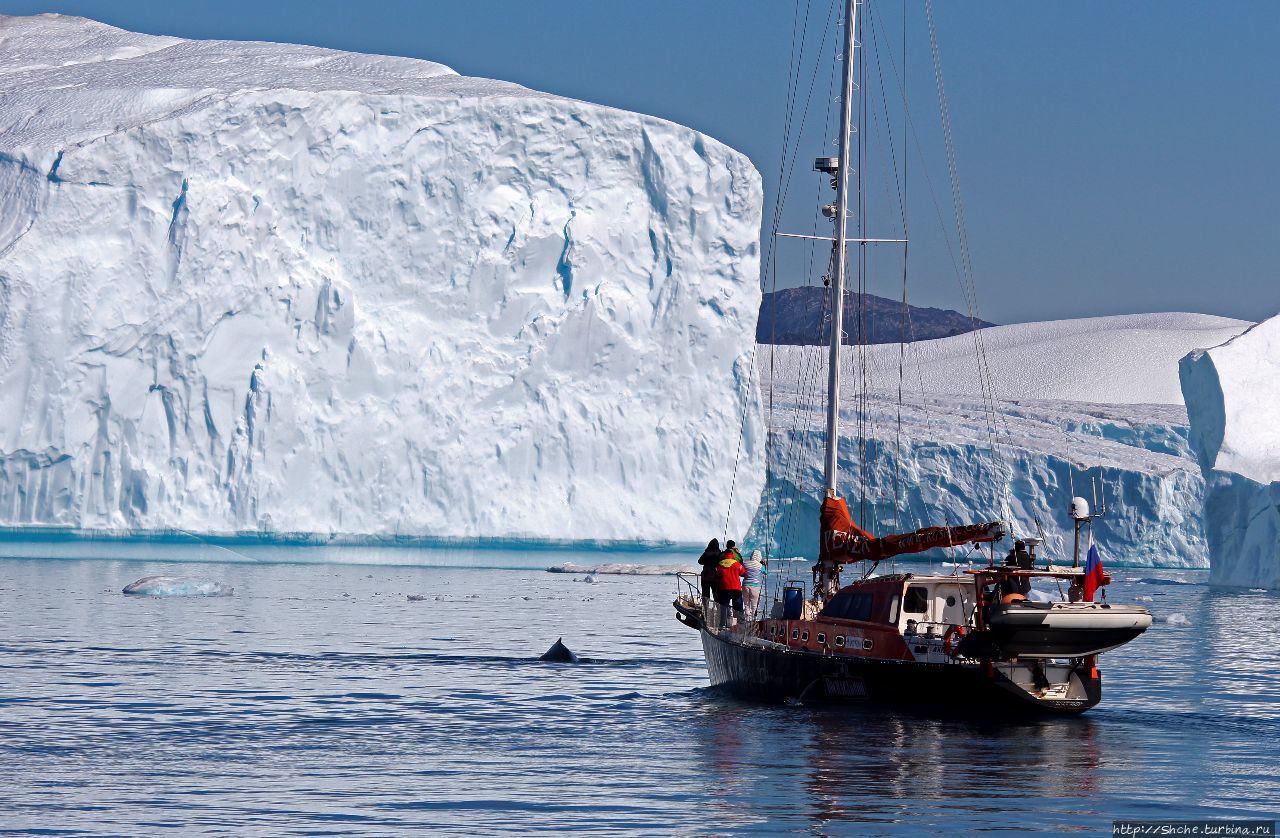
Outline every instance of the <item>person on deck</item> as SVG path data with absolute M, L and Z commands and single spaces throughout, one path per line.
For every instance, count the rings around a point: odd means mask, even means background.
M 1033 568 L 1033 561 L 1024 541 L 1016 540 L 1014 546 L 1007 555 L 1004 564 L 1008 567 L 1015 567 L 1025 570 Z
M 721 557 L 722 559 L 727 558 L 731 558 L 735 561 L 740 563 L 743 561 L 741 554 L 738 550 L 735 541 L 731 539 L 726 541 L 726 548 Z
M 1033 570 L 1034 561 L 1023 540 L 1017 540 L 1007 555 L 1004 563 L 1006 567 L 1014 568 L 1022 570 Z M 1031 590 L 1031 580 L 1027 577 L 1009 577 L 1008 593 L 1018 593 L 1028 597 Z
M 712 538 L 699 558 L 698 563 L 701 567 L 700 576 L 701 594 L 704 607 L 712 601 L 712 594 L 714 590 L 717 566 L 722 556 L 720 545 L 718 538 Z
M 716 600 L 719 605 L 719 627 L 724 628 L 728 623 L 728 609 L 733 608 L 736 619 L 741 619 L 743 606 L 742 589 L 742 580 L 746 572 L 732 541 L 728 541 L 729 546 L 717 566 L 716 591 Z
M 766 572 L 766 563 L 759 550 L 753 550 L 750 559 L 743 564 L 745 575 L 743 579 L 743 606 L 746 613 L 755 616 Z

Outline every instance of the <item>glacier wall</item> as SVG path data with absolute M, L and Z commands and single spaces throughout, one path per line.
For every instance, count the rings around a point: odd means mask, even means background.
M 1211 583 L 1224 586 L 1280 588 L 1280 411 L 1276 384 L 1280 381 L 1280 317 L 1272 317 L 1219 346 L 1189 353 L 1180 363 L 1180 378 L 1190 420 L 1191 441 L 1206 482 L 1203 512 L 1211 564 Z
M 744 156 L 693 130 L 661 120 L 457 74 L 439 64 L 284 45 L 192 41 L 136 35 L 83 19 L 47 16 L 0 19 L 0 490 L 0 523 L 109 528 L 612 540 L 700 541 L 722 526 L 741 427 L 745 428 L 732 527 L 745 529 L 763 482 L 763 428 L 751 351 L 758 304 L 759 176 Z
M 1205 483 L 1192 452 L 1186 411 L 1181 404 L 1146 403 L 1145 399 L 1176 399 L 1177 359 L 1207 337 L 1221 340 L 1244 331 L 1251 324 L 1193 315 L 1143 315 L 1058 323 L 1030 323 L 984 330 L 1002 398 L 993 412 L 967 388 L 978 389 L 973 367 L 973 337 L 961 336 L 911 345 L 904 353 L 897 345 L 866 347 L 862 373 L 845 375 L 839 452 L 840 486 L 854 516 L 879 533 L 1000 518 L 1011 522 L 1015 536 L 1045 536 L 1047 552 L 1057 560 L 1071 560 L 1073 526 L 1067 512 L 1072 494 L 1094 499 L 1094 482 L 1107 507 L 1105 517 L 1095 522 L 1095 534 L 1107 565 L 1208 567 L 1205 525 L 1201 512 Z M 750 532 L 752 547 L 767 540 L 775 555 L 817 556 L 818 489 L 822 484 L 822 393 L 825 388 L 825 348 L 784 347 L 760 360 L 762 383 L 770 400 L 769 482 Z M 1108 346 L 1143 345 L 1146 361 L 1138 364 L 1130 354 L 1076 352 L 1099 343 Z M 945 551 L 951 561 L 968 557 L 969 550 Z M 1036 397 L 1048 387 L 1070 398 Z M 857 445 L 859 420 L 867 445 Z M 852 367 L 855 348 L 844 359 Z
M 1094 480 L 1107 503 L 1106 516 L 1095 523 L 1095 535 L 1108 565 L 1204 567 L 1205 537 L 1198 509 L 1204 483 L 1188 453 L 1184 411 L 1178 406 L 1090 405 L 1066 402 L 1024 402 L 1009 406 L 1005 422 L 998 424 L 994 458 L 982 405 L 943 399 L 904 401 L 901 438 L 898 434 L 896 401 L 884 396 L 869 398 L 867 446 L 860 450 L 852 429 L 856 420 L 851 410 L 844 413 L 839 458 L 842 490 L 856 519 L 868 521 L 874 533 L 905 531 L 922 527 L 1000 519 L 1012 521 L 1015 537 L 1042 536 L 1047 540 L 1040 554 L 1071 562 L 1074 530 L 1067 512 L 1073 493 L 1092 499 Z M 821 417 L 816 415 L 771 436 L 769 485 L 752 527 L 752 545 L 767 536 L 776 555 L 817 556 L 819 499 L 814 490 L 822 481 Z M 967 547 L 945 551 L 948 560 L 984 560 Z M 865 500 L 858 487 L 866 483 Z

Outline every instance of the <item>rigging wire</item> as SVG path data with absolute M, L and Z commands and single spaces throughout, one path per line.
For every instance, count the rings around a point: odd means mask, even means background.
M 799 90 L 801 74 L 799 68 L 804 66 L 804 56 L 809 40 L 809 15 L 813 0 L 809 0 L 805 7 L 803 35 L 799 37 L 800 45 L 799 56 L 795 52 L 796 32 L 800 30 L 800 11 L 798 5 L 792 23 L 792 51 L 788 74 L 786 111 L 780 165 L 778 169 L 778 191 L 775 198 L 772 220 L 764 261 L 769 267 L 774 293 L 777 289 L 777 234 L 781 224 L 782 210 L 785 206 L 800 145 L 818 77 L 818 61 L 814 60 L 814 70 L 799 120 L 800 128 L 792 146 L 792 126 L 795 122 L 796 94 Z M 750 397 L 742 407 L 742 419 L 733 466 L 733 474 L 724 524 L 727 539 L 742 449 L 750 407 Z M 773 396 L 773 375 L 776 368 L 776 342 L 769 349 L 769 425 L 772 426 Z M 828 6 L 817 51 L 822 55 L 831 27 L 833 3 Z M 769 551 L 769 534 L 772 530 L 771 521 L 771 500 L 765 492 L 765 550 Z M 768 454 L 765 454 L 765 486 L 768 486 L 769 474 Z M 751 348 L 750 368 L 754 371 L 756 347 Z M 772 339 L 777 337 L 777 320 L 775 315 Z M 771 432 L 771 427 L 765 427 L 765 442 Z M 773 297 L 775 307 L 777 298 Z
M 769 483 L 771 462 L 768 453 L 768 444 L 773 425 L 775 364 L 776 357 L 777 307 L 776 233 L 778 224 L 779 210 L 775 203 L 774 214 L 774 229 L 767 244 L 769 251 L 764 264 L 769 265 L 771 276 L 771 328 L 769 358 L 769 396 L 765 435 L 765 497 L 765 559 L 771 555 L 771 499 L 767 491 Z M 793 79 L 798 75 L 795 62 L 796 36 L 800 15 L 798 3 L 793 19 L 791 38 L 791 51 L 788 63 L 788 89 L 786 109 L 787 118 L 784 124 L 783 154 L 785 154 L 789 132 L 790 115 L 793 109 L 794 95 Z M 774 196 L 781 195 L 783 171 L 779 165 L 779 183 Z M 808 2 L 805 10 L 806 36 L 808 24 Z
M 995 428 L 997 422 L 1002 422 L 1007 437 L 1011 437 L 1007 422 L 998 408 L 994 380 L 986 354 L 984 340 L 978 327 L 979 314 L 971 253 L 968 240 L 967 229 L 948 103 L 941 67 L 940 49 L 938 45 L 932 0 L 925 0 L 925 10 L 947 162 L 953 209 L 961 258 L 962 280 L 961 284 L 968 308 L 979 369 L 979 383 L 988 424 L 994 470 L 998 472 L 1006 467 Z M 1013 470 L 1008 468 L 1008 475 L 1003 481 L 1003 518 L 1012 525 L 1009 491 Z
M 782 457 L 782 477 L 785 478 L 792 469 L 798 473 L 789 481 L 789 488 L 778 504 L 785 510 L 786 524 L 778 523 L 779 545 L 793 543 L 796 508 L 803 482 L 799 474 L 803 467 L 803 459 L 800 455 L 812 430 L 812 417 L 806 411 L 804 432 L 798 432 L 801 406 L 806 403 L 806 396 L 816 391 L 817 383 L 818 361 L 803 346 L 789 351 L 798 356 L 791 424 L 792 432 L 789 436 L 787 448 Z M 818 48 L 804 110 L 803 124 L 806 120 L 819 71 L 821 57 L 824 51 L 835 6 L 833 2 L 829 5 L 822 29 L 823 35 Z M 799 141 L 787 161 L 784 153 L 784 165 L 788 174 L 776 206 L 779 216 L 790 189 L 790 174 L 794 167 Z M 814 250 L 812 239 L 806 249 L 806 286 L 812 285 L 812 266 Z M 823 125 L 830 125 L 831 98 L 827 94 Z M 828 302 L 824 294 L 823 307 L 818 323 L 820 329 L 827 316 L 826 306 Z M 828 94 L 834 87 L 835 69 L 833 64 L 828 82 Z M 776 368 L 771 370 L 770 387 L 776 387 Z M 822 187 L 820 182 L 816 187 L 816 203 L 820 201 Z M 814 235 L 819 231 L 816 215 L 812 226 Z M 776 284 L 776 254 L 772 262 Z M 770 505 L 775 501 L 770 493 L 765 501 Z

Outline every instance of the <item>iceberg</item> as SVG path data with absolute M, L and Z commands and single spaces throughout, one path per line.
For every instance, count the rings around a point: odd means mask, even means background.
M 729 525 L 745 530 L 762 487 L 764 434 L 751 341 L 759 304 L 760 177 L 745 156 L 694 130 L 667 121 L 457 73 L 439 63 L 278 44 L 188 40 L 134 34 L 78 17 L 0 17 L 0 474 L 0 524 L 65 526 L 93 530 L 300 533 L 554 540 L 698 542 L 722 525 L 731 487 L 738 499 Z
M 214 597 L 231 596 L 235 593 L 233 588 L 217 581 L 194 577 L 162 575 L 154 575 L 141 578 L 123 588 L 122 593 L 126 595 L 161 597 Z
M 875 532 L 907 531 L 924 526 L 965 523 L 977 511 L 1012 522 L 1014 535 L 1046 538 L 1040 553 L 1070 563 L 1074 528 L 1067 511 L 1073 494 L 1093 499 L 1094 481 L 1108 514 L 1095 525 L 1107 565 L 1205 567 L 1207 556 L 1200 506 L 1205 484 L 1191 451 L 1186 413 L 1178 389 L 1177 359 L 1204 341 L 1223 341 L 1249 328 L 1248 322 L 1195 314 L 1173 313 L 1091 318 L 993 327 L 977 333 L 913 343 L 846 348 L 846 353 L 864 353 L 866 377 L 846 376 L 838 454 L 842 489 L 856 520 L 868 521 Z M 825 386 L 826 348 L 778 346 L 771 356 L 762 350 L 761 373 L 770 410 L 769 484 L 747 540 L 753 546 L 767 538 L 776 554 L 816 556 L 823 423 L 820 396 Z M 974 341 L 980 340 L 997 390 L 991 403 L 981 399 Z M 985 561 L 986 556 L 955 548 L 944 556 L 950 562 Z M 860 414 L 867 444 L 860 450 L 857 433 Z
M 1190 441 L 1206 483 L 1203 504 L 1203 515 L 1210 559 L 1210 583 L 1218 586 L 1280 589 L 1280 408 L 1280 315 L 1259 323 L 1243 333 L 1211 348 L 1192 351 L 1180 361 L 1180 378 L 1190 421 Z

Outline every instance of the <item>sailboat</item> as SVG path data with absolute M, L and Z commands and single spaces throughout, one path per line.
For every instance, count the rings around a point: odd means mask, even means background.
M 1151 613 L 1138 606 L 1093 601 L 1096 589 L 1109 583 L 1092 547 L 1090 561 L 1082 568 L 1079 559 L 1082 526 L 1092 540 L 1092 516 L 1084 498 L 1073 498 L 1072 514 L 1076 527 L 1076 554 L 1072 566 L 1056 566 L 1035 555 L 1043 539 L 1023 537 L 1004 563 L 998 563 L 995 546 L 1011 528 L 1000 520 L 921 528 L 912 532 L 876 535 L 855 522 L 837 488 L 842 342 L 848 248 L 903 241 L 848 236 L 852 142 L 859 21 L 869 0 L 849 0 L 844 9 L 839 155 L 816 159 L 815 169 L 832 177 L 836 202 L 823 210 L 831 218 L 830 327 L 827 377 L 823 498 L 817 522 L 821 540 L 811 588 L 800 582 L 783 588 L 770 613 L 734 619 L 701 597 L 697 578 L 683 579 L 687 589 L 674 602 L 677 620 L 700 633 L 710 683 L 742 697 L 770 701 L 879 701 L 898 706 L 925 705 L 962 709 L 1074 714 L 1095 706 L 1102 698 L 1098 656 L 1138 637 L 1151 625 Z M 880 563 L 895 557 L 966 545 L 989 549 L 990 563 L 947 575 L 906 573 L 874 574 Z M 1068 590 L 1059 601 L 1033 601 L 1029 596 L 1037 579 Z M 844 585 L 841 571 L 856 566 L 864 569 L 858 579 Z

